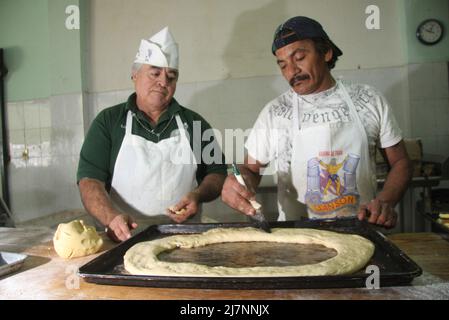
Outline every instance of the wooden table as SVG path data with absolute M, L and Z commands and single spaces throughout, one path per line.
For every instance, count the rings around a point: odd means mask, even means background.
M 56 255 L 51 240 L 55 231 L 47 228 L 0 228 L 0 251 L 23 253 L 29 255 L 22 268 L 14 274 L 7 275 L 0 279 L 0 300 L 13 299 L 154 299 L 162 300 L 185 299 L 193 300 L 220 299 L 238 300 L 247 299 L 257 300 L 268 299 L 422 299 L 449 299 L 449 243 L 439 235 L 434 233 L 396 234 L 388 237 L 393 242 L 423 268 L 423 275 L 415 279 L 411 286 L 382 288 L 377 290 L 362 288 L 334 289 L 270 290 L 209 290 L 153 288 L 115 286 L 90 284 L 77 277 L 76 270 L 87 262 L 100 254 L 71 260 L 64 260 Z M 104 252 L 115 245 L 109 240 L 105 240 Z

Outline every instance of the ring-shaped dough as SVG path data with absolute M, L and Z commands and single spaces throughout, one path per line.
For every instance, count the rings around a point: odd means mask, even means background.
M 340 275 L 354 273 L 365 266 L 374 253 L 374 246 L 372 242 L 358 235 L 344 234 L 322 230 L 302 228 L 274 228 L 271 233 L 266 233 L 254 228 L 216 228 L 201 234 L 183 235 L 177 235 L 139 243 L 130 248 L 124 256 L 124 265 L 126 270 L 132 274 L 139 275 L 164 276 L 220 277 L 275 277 Z M 337 250 L 337 256 L 315 264 L 295 266 L 271 267 L 249 267 L 237 268 L 218 266 L 213 267 L 194 263 L 165 262 L 158 259 L 158 255 L 162 252 L 179 248 L 193 248 L 210 244 L 230 242 L 264 242 L 294 243 L 303 244 L 319 244 Z

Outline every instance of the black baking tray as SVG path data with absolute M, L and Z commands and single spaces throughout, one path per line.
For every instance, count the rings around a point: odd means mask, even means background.
M 290 289 L 366 287 L 367 278 L 372 273 L 365 273 L 366 268 L 350 275 L 326 276 L 276 277 L 191 277 L 169 276 L 144 276 L 127 274 L 123 267 L 123 257 L 127 250 L 137 243 L 177 234 L 186 234 L 201 233 L 213 228 L 246 227 L 255 226 L 250 223 L 216 223 L 212 224 L 153 225 L 86 264 L 79 269 L 79 274 L 85 281 L 98 284 L 149 287 L 178 288 L 227 289 Z M 274 222 L 270 223 L 270 228 L 312 228 L 359 235 L 371 240 L 375 245 L 374 255 L 367 265 L 375 265 L 379 267 L 380 273 L 380 279 L 379 283 L 380 287 L 407 285 L 416 277 L 422 274 L 422 269 L 403 252 L 398 248 L 381 233 L 373 229 L 368 223 L 354 219 L 347 220 L 325 221 L 315 221 L 311 220 L 299 221 Z

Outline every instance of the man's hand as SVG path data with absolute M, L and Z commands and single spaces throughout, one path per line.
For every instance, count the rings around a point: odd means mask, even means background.
M 171 207 L 167 209 L 167 214 L 171 219 L 177 223 L 181 223 L 188 219 L 189 217 L 194 215 L 198 212 L 200 201 L 200 195 L 196 192 L 190 192 L 183 197 L 176 205 Z
M 130 230 L 137 228 L 138 224 L 134 222 L 130 216 L 121 214 L 114 217 L 108 225 L 107 228 L 107 234 L 113 241 L 118 242 L 124 241 L 130 238 L 131 234 Z
M 251 206 L 250 200 L 255 200 L 255 194 L 243 186 L 239 183 L 234 175 L 229 175 L 226 179 L 223 187 L 222 194 L 222 201 L 224 202 L 232 208 L 246 215 L 254 215 L 256 212 L 252 205 Z
M 402 140 L 395 145 L 382 149 L 388 162 L 391 167 L 386 179 L 382 190 L 377 194 L 376 198 L 367 204 L 362 205 L 359 210 L 358 215 L 359 219 L 362 220 L 368 217 L 368 222 L 390 228 L 395 227 L 397 220 L 397 214 L 394 210 L 395 204 L 399 202 L 407 188 L 412 176 L 412 166 L 408 157 L 404 141 Z
M 397 219 L 397 214 L 392 206 L 388 202 L 383 202 L 376 198 L 372 200 L 369 203 L 361 205 L 358 212 L 358 219 L 363 220 L 368 217 L 368 223 L 376 224 L 382 226 L 386 228 L 392 228 L 396 225 Z
M 118 242 L 126 240 L 131 237 L 130 230 L 134 229 L 138 226 L 129 216 L 121 213 L 113 206 L 108 194 L 106 191 L 104 182 L 94 179 L 88 178 L 84 178 L 79 181 L 80 196 L 87 212 L 96 218 L 103 225 L 107 227 L 106 231 L 108 236 L 114 241 Z

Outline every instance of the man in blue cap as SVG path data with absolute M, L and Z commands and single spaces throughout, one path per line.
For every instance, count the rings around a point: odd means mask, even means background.
M 356 216 L 361 220 L 366 218 L 371 223 L 393 228 L 397 221 L 397 215 L 394 208 L 404 194 L 411 177 L 411 167 L 400 130 L 387 101 L 376 89 L 366 85 L 336 81 L 331 73 L 338 59 L 343 53 L 331 40 L 319 22 L 299 15 L 288 20 L 276 29 L 271 49 L 283 76 L 291 86 L 289 90 L 267 104 L 260 114 L 246 143 L 247 153 L 246 161 L 240 168 L 249 189 L 242 187 L 233 176 L 228 176 L 222 191 L 222 200 L 235 209 L 250 216 L 256 212 L 248 201 L 254 198 L 254 191 L 261 180 L 261 170 L 271 162 L 275 163 L 278 179 L 278 220 L 295 220 L 305 217 L 312 219 L 329 219 Z M 391 167 L 382 190 L 376 194 L 375 153 L 376 146 L 382 149 Z M 328 183 L 339 180 L 340 184 Z M 342 164 L 337 167 L 334 163 Z

